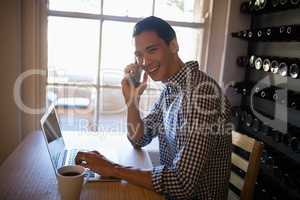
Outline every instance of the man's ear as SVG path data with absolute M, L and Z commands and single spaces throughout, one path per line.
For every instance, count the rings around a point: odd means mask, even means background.
M 174 39 L 170 41 L 169 47 L 171 51 L 171 52 L 175 54 L 176 53 L 178 53 L 179 49 L 178 42 L 177 44 L 177 40 L 175 37 Z

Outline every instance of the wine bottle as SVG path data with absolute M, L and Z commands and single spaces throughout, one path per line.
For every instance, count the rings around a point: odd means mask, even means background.
M 247 30 L 243 30 L 238 32 L 233 32 L 232 35 L 232 37 L 241 38 L 239 39 L 247 40 L 248 38 L 248 31 Z
M 281 5 L 282 6 L 286 6 L 288 2 L 288 0 L 281 0 L 279 1 Z
M 290 2 L 292 5 L 296 5 L 300 4 L 300 0 L 290 0 Z
M 231 87 L 234 88 L 234 89 L 236 93 L 244 95 L 244 96 L 249 95 L 253 84 L 249 82 L 236 82 L 232 84 Z
M 247 33 L 247 39 L 249 40 L 253 40 L 253 34 L 254 36 L 253 31 L 254 30 L 248 30 Z
M 270 27 L 266 28 L 265 28 L 263 32 L 263 39 L 266 41 L 270 41 L 272 37 L 272 28 Z
M 267 0 L 260 0 L 260 6 L 259 10 L 262 10 L 266 8 L 267 4 Z
M 278 72 L 280 75 L 284 77 L 287 76 L 288 72 L 288 67 L 286 63 L 285 62 L 281 62 L 279 65 Z
M 286 27 L 283 25 L 279 27 L 279 32 L 280 34 L 284 34 L 286 30 Z
M 260 9 L 260 0 L 254 0 L 254 10 L 257 11 Z
M 248 5 L 249 11 L 252 12 L 255 10 L 255 4 L 256 0 L 249 0 Z
M 272 7 L 275 8 L 279 5 L 279 0 L 271 0 Z
M 271 27 L 272 33 L 271 40 L 274 41 L 287 40 L 286 35 L 286 28 L 283 24 L 282 26 L 276 27 Z
M 266 85 L 262 84 L 258 84 L 254 86 L 254 95 L 260 97 L 260 94 L 263 89 L 267 87 Z
M 254 95 L 258 96 L 258 95 L 260 91 L 261 90 L 259 86 L 255 86 L 254 89 Z
M 243 39 L 247 39 L 248 34 L 248 30 L 243 30 L 242 32 L 241 30 L 242 37 Z
M 263 31 L 260 29 L 258 29 L 256 33 L 256 37 L 258 41 L 262 39 L 263 37 Z
M 295 79 L 299 77 L 299 74 L 300 70 L 298 65 L 294 63 L 290 65 L 289 72 L 289 76 Z
M 269 87 L 264 88 L 261 90 L 259 94 L 261 98 L 274 101 L 274 97 L 273 97 L 275 92 L 277 88 L 273 86 L 269 86 Z
M 288 92 L 288 106 L 291 108 L 296 109 L 300 109 L 300 94 L 299 92 L 289 91 Z
M 263 70 L 267 72 L 271 69 L 270 68 L 271 63 L 269 59 L 267 58 L 266 57 L 263 61 Z
M 274 60 L 271 62 L 271 68 L 270 69 L 272 73 L 277 74 L 278 73 L 279 65 L 278 61 Z
M 272 98 L 274 102 L 278 102 L 279 100 L 279 95 L 275 89 L 275 93 L 274 91 Z
M 294 40 L 299 41 L 300 39 L 300 35 L 299 37 L 300 31 L 300 26 L 295 24 L 291 25 L 287 25 L 286 27 L 284 36 L 285 40 L 289 41 L 293 41 Z
M 254 68 L 255 64 L 254 63 L 256 59 L 256 56 L 255 55 L 251 55 L 249 59 L 249 66 L 253 68 Z
M 254 63 L 255 67 L 256 70 L 260 70 L 262 67 L 262 59 L 259 57 L 257 57 Z
M 254 3 L 254 9 L 255 11 L 259 11 L 263 9 L 266 5 L 267 1 L 265 0 L 255 0 Z

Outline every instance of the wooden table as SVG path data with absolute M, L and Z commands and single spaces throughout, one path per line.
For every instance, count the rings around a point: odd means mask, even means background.
M 60 199 L 58 192 L 54 169 L 53 169 L 42 133 L 38 131 L 27 136 L 24 140 L 0 167 L 0 199 L 20 199 L 41 200 L 52 199 L 50 200 Z M 127 140 L 125 135 L 123 134 L 84 133 L 65 132 L 63 134 L 68 148 L 77 148 L 94 149 L 99 151 L 116 162 L 126 165 L 130 165 L 142 168 L 151 168 L 152 166 L 146 151 L 133 149 Z M 135 200 L 147 199 L 155 200 L 164 199 L 161 195 L 137 186 L 130 184 L 125 181 L 119 182 L 95 182 L 87 183 L 84 187 L 81 194 L 81 199 L 96 199 L 102 200 L 110 199 Z

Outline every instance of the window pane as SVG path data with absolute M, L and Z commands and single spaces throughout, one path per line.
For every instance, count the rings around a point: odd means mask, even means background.
M 96 89 L 94 88 L 73 87 L 53 86 L 47 86 L 47 105 L 54 103 L 56 107 L 60 122 L 61 130 L 73 130 L 90 131 L 95 130 L 96 112 Z
M 203 1 L 195 0 L 156 0 L 155 3 L 155 15 L 162 18 L 166 20 L 180 21 L 193 22 L 200 22 L 201 20 L 201 13 L 200 15 L 201 9 L 200 10 L 201 5 L 199 4 Z
M 99 33 L 100 22 L 95 20 L 80 19 L 60 17 L 49 17 L 48 29 L 48 82 L 53 83 L 53 82 L 60 83 L 95 83 L 97 79 L 98 58 L 99 50 Z
M 173 27 L 176 33 L 177 39 L 179 46 L 179 55 L 181 59 L 185 62 L 192 60 L 197 60 L 199 54 L 202 46 L 202 42 L 203 30 L 201 29 L 197 29 L 182 27 Z
M 132 38 L 132 33 L 134 24 L 132 23 L 105 21 L 103 24 L 102 47 L 101 66 L 101 75 L 100 80 L 102 85 L 120 85 L 121 80 L 123 76 L 123 71 L 126 66 L 134 61 L 133 47 Z
M 101 133 L 101 131 L 110 132 L 122 132 L 126 131 L 126 106 L 123 97 L 122 93 L 121 88 L 102 88 L 100 89 L 99 100 L 99 121 L 98 125 L 99 125 L 98 129 Z
M 49 0 L 49 9 L 52 10 L 65 11 L 76 12 L 89 13 L 96 14 L 100 14 L 101 6 L 101 0 Z
M 158 99 L 161 92 L 161 89 L 156 90 L 150 89 L 146 89 L 148 90 L 144 91 L 143 95 L 141 96 L 139 109 L 142 116 L 145 116 L 150 112 L 153 105 L 157 100 Z
M 104 0 L 103 10 L 104 14 L 109 15 L 125 16 L 136 17 L 145 17 L 151 15 L 152 9 L 152 0 L 128 0 L 124 1 L 116 0 Z
M 162 82 L 158 81 L 154 81 L 149 77 L 151 76 L 148 77 L 149 83 L 149 87 L 148 85 L 147 89 L 162 90 L 163 84 Z

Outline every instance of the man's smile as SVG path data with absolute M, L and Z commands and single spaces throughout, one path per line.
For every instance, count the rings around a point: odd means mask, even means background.
M 147 71 L 148 73 L 152 73 L 156 71 L 160 68 L 160 64 L 154 64 L 156 65 L 151 65 L 147 67 Z

